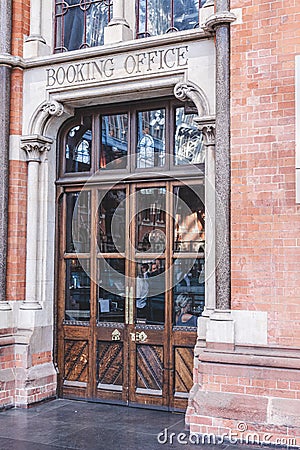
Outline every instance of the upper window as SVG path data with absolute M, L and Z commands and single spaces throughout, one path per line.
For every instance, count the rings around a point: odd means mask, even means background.
M 104 38 L 104 30 L 111 18 L 113 0 L 55 0 L 55 53 L 102 45 Z
M 180 166 L 194 166 L 205 163 L 205 154 L 202 133 L 198 130 L 195 120 L 196 114 L 187 112 L 184 107 L 173 101 L 148 102 L 117 107 L 105 107 L 94 110 L 88 110 L 76 118 L 65 132 L 63 146 L 62 164 L 64 168 L 61 174 L 83 173 L 87 176 L 96 172 L 135 172 L 169 170 L 180 170 Z
M 137 0 L 137 37 L 147 37 L 155 35 L 159 35 L 173 31 L 179 31 L 197 28 L 199 25 L 199 8 L 204 4 L 206 0 Z

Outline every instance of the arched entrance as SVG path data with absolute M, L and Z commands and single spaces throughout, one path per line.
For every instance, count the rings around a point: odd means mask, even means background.
M 196 340 L 196 323 L 204 308 L 205 219 L 204 192 L 204 151 L 202 137 L 194 122 L 195 114 L 186 111 L 182 105 L 170 97 L 161 100 L 104 107 L 78 111 L 73 120 L 65 125 L 61 133 L 60 144 L 59 172 L 57 182 L 58 214 L 57 238 L 58 282 L 57 288 L 58 310 L 58 344 L 59 394 L 69 398 L 82 398 L 173 409 L 184 409 L 192 386 L 193 350 Z

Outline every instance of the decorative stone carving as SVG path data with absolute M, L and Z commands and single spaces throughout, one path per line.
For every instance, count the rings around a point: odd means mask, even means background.
M 174 93 L 175 97 L 182 101 L 190 100 L 194 103 L 197 108 L 199 117 L 205 116 L 209 116 L 209 104 L 207 99 L 203 91 L 199 87 L 195 85 L 191 82 L 180 82 L 175 85 L 174 89 Z
M 198 128 L 202 133 L 204 138 L 203 143 L 206 146 L 210 146 L 215 145 L 215 119 L 214 117 L 210 117 L 204 118 L 206 117 L 203 117 L 199 118 L 195 118 L 194 120 L 196 123 Z
M 29 135 L 36 135 L 43 136 L 44 134 L 46 124 L 49 119 L 49 116 L 53 116 L 58 117 L 62 116 L 65 111 L 64 106 L 60 103 L 56 101 L 48 101 L 42 103 L 36 110 L 31 119 L 29 126 Z
M 52 101 L 50 102 L 46 102 L 46 103 L 42 105 L 41 110 L 48 113 L 49 115 L 58 117 L 62 115 L 64 111 L 64 108 L 62 104 L 56 101 Z
M 41 136 L 34 135 L 32 136 L 25 136 L 21 138 L 21 147 L 27 154 L 27 162 L 41 162 L 41 154 L 50 150 L 50 148 L 52 141 L 51 139 Z

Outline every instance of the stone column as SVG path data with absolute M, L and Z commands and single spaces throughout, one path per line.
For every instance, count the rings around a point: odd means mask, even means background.
M 30 35 L 25 39 L 24 46 L 24 58 L 28 58 L 38 56 L 44 56 L 50 54 L 50 48 L 43 37 L 41 32 L 42 10 L 42 0 L 31 0 L 30 5 Z
M 35 310 L 42 308 L 37 297 L 37 267 L 38 253 L 37 255 L 38 246 L 39 194 L 39 168 L 41 160 L 41 154 L 50 150 L 51 139 L 39 136 L 28 136 L 21 139 L 21 148 L 26 151 L 28 164 L 28 175 L 27 210 L 27 237 L 26 260 L 26 297 L 20 309 Z
M 6 301 L 6 275 L 8 218 L 8 174 L 9 152 L 9 126 L 10 104 L 10 95 L 11 67 L 4 63 L 0 65 L 0 77 L 1 81 L 0 98 L 0 121 L 1 125 L 0 130 L 0 165 L 1 169 L 0 186 L 0 310 L 11 310 L 10 304 Z M 11 0 L 7 0 L 0 3 L 0 54 L 9 57 L 11 50 Z
M 202 316 L 207 317 L 215 310 L 216 304 L 215 289 L 216 291 L 215 274 L 215 124 L 213 119 L 201 117 L 203 118 L 196 118 L 198 129 L 203 133 L 203 143 L 205 147 L 205 243 L 205 308 Z
M 107 27 L 104 31 L 104 40 L 105 44 L 107 44 L 125 41 L 133 39 L 133 33 L 125 17 L 125 0 L 113 0 L 113 16 Z
M 230 6 L 230 0 L 216 0 L 216 13 L 209 17 L 205 24 L 205 28 L 214 30 L 216 35 L 216 151 L 216 181 L 215 185 L 216 207 L 216 306 L 217 310 L 228 311 L 231 305 L 231 252 L 230 243 L 230 198 L 231 194 L 230 153 L 230 23 L 235 20 L 235 15 L 229 12 Z

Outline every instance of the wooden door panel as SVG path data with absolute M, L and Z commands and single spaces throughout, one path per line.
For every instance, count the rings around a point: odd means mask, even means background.
M 137 376 L 136 389 L 137 393 L 141 393 L 150 394 L 155 391 L 156 395 L 162 394 L 163 382 L 163 346 L 141 344 L 136 346 L 137 357 L 136 368 Z
M 193 384 L 193 369 L 194 353 L 193 348 L 177 347 L 175 350 L 175 396 L 183 396 L 184 393 L 186 398 Z
M 89 357 L 89 344 L 88 340 L 74 340 L 68 339 L 64 341 L 64 359 L 62 383 L 62 394 L 67 397 L 86 398 L 88 395 L 88 389 L 90 364 Z
M 117 390 L 122 390 L 123 380 L 123 343 L 115 342 L 102 342 L 98 341 L 97 356 L 97 388 Z
M 89 362 L 88 341 L 66 340 L 65 343 L 65 348 L 64 357 L 65 361 L 64 368 L 64 381 L 82 383 L 86 384 L 88 380 L 88 366 Z

